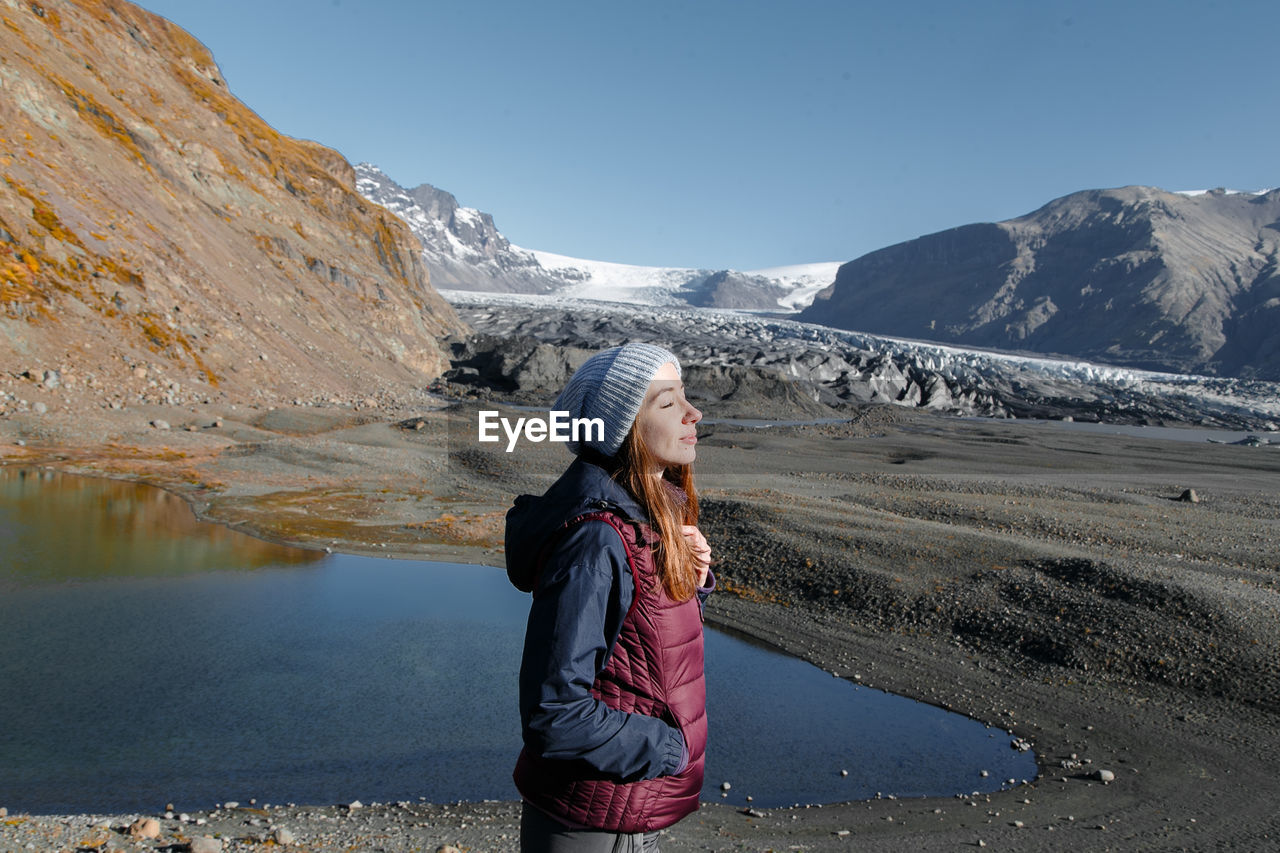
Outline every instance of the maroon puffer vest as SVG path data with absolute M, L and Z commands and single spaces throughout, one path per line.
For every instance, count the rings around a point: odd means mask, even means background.
M 610 512 L 594 512 L 574 521 L 603 520 L 618 530 L 625 546 L 635 584 L 634 601 L 623 621 L 617 643 L 603 671 L 596 678 L 591 693 L 611 708 L 662 718 L 682 732 L 688 752 L 688 766 L 678 775 L 628 782 L 604 775 L 584 762 L 541 758 L 523 749 L 512 777 L 525 800 L 569 824 L 623 833 L 650 832 L 670 826 L 697 809 L 703 776 L 707 729 L 701 612 L 696 598 L 677 603 L 667 595 L 656 574 L 651 546 L 638 540 L 637 526 L 623 521 Z M 652 532 L 645 526 L 643 535 L 652 543 Z

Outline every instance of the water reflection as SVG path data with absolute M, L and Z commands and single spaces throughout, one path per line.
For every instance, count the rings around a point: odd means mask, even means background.
M 0 468 L 0 550 L 4 563 L 0 585 L 123 577 L 184 575 L 223 570 L 251 570 L 270 565 L 313 563 L 322 557 L 321 553 L 271 544 L 220 526 L 199 522 L 183 500 L 161 489 L 130 482 L 74 476 L 46 470 Z

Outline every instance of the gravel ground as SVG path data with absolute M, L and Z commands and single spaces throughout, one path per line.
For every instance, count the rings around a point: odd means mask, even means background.
M 704 428 L 698 454 L 705 531 L 717 555 L 722 586 L 708 608 L 709 619 L 814 662 L 837 675 L 971 715 L 1034 745 L 1041 774 L 1032 784 L 980 797 L 872 801 L 747 813 L 713 802 L 664 834 L 665 850 L 954 850 L 959 849 L 1280 850 L 1274 755 L 1280 752 L 1277 546 L 1280 542 L 1280 449 L 1097 435 L 1030 423 L 961 421 L 877 406 L 843 423 L 753 430 L 721 424 Z M 542 444 L 509 455 L 474 443 L 475 407 L 447 410 L 426 400 L 375 411 L 301 408 L 200 410 L 139 409 L 60 419 L 55 415 L 0 419 L 0 461 L 149 481 L 184 495 L 200 515 L 276 540 L 348 551 L 499 563 L 502 512 L 513 493 L 541 488 L 569 459 L 562 449 Z M 388 804 L 219 808 L 166 819 L 162 803 L 153 815 L 0 817 L 0 850 L 200 849 L 206 836 L 226 850 L 278 849 L 280 828 L 297 850 L 515 850 L 516 803 Z M 160 837 L 135 841 L 126 829 L 140 817 L 156 818 Z M 1193 488 L 1199 502 L 1176 500 Z

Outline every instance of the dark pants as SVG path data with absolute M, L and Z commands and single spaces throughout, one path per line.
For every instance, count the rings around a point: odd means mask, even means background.
M 521 853 L 659 853 L 658 832 L 627 834 L 598 830 L 578 830 L 567 827 L 525 801 L 522 806 L 521 825 Z

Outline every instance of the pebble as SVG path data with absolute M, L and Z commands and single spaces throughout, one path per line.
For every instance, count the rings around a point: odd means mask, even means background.
M 128 831 L 133 838 L 150 839 L 158 838 L 160 834 L 160 827 L 158 821 L 152 818 L 139 818 L 129 826 Z
M 726 782 L 722 782 L 720 787 L 722 791 L 726 791 L 730 790 L 732 786 L 729 782 L 725 781 Z
M 276 843 L 285 846 L 294 844 L 296 840 L 294 835 L 289 829 L 281 827 L 277 829 L 274 834 L 274 839 Z
M 191 839 L 188 845 L 191 853 L 220 853 L 223 849 L 223 844 L 221 840 L 207 836 L 198 836 Z
M 161 419 L 151 420 L 150 425 L 157 430 L 170 430 L 170 424 L 166 421 Z
M 1092 778 L 1105 783 L 1109 783 L 1115 780 L 1115 775 L 1113 771 L 1102 769 L 1093 771 Z

